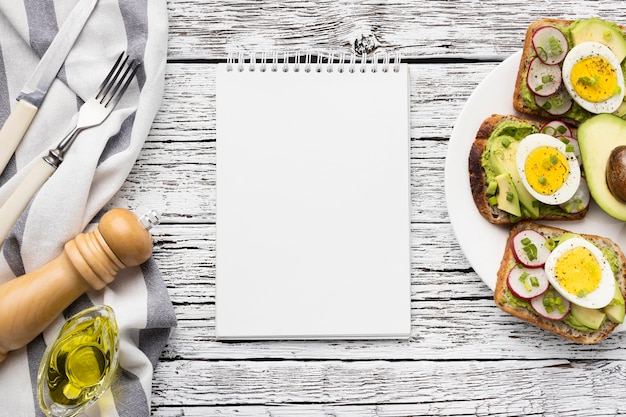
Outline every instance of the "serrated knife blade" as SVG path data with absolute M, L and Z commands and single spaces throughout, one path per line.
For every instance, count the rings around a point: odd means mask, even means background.
M 79 0 L 72 10 L 38 64 L 36 68 L 20 92 L 17 98 L 18 103 L 12 110 L 9 116 L 0 130 L 0 173 L 4 171 L 7 164 L 31 123 L 43 101 L 52 83 L 56 77 L 68 54 L 90 16 L 98 0 Z

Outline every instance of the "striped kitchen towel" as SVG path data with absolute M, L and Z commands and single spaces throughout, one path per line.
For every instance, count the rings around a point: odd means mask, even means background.
M 71 128 L 71 122 L 81 104 L 93 95 L 122 50 L 144 62 L 137 77 L 113 112 L 103 124 L 80 134 L 59 168 L 37 193 L 11 232 L 0 253 L 0 284 L 37 268 L 59 255 L 65 242 L 97 223 L 103 212 L 116 205 L 111 200 L 126 180 L 149 133 L 150 128 L 162 100 L 167 46 L 167 0 L 100 0 L 73 47 L 31 126 L 4 172 L 0 176 L 0 204 L 4 203 L 31 166 L 59 142 Z M 164 348 L 175 320 L 172 304 L 159 271 L 152 258 L 141 266 L 124 270 L 108 288 L 82 296 L 40 336 L 23 349 L 11 352 L 0 366 L 0 416 L 43 416 L 36 398 L 37 370 L 46 344 L 51 342 L 64 319 L 91 305 L 106 304 L 114 308 L 120 329 L 121 369 L 112 389 L 86 414 L 92 416 L 150 416 L 151 386 L 154 367 Z M 81 0 L 9 0 L 0 2 L 0 123 L 4 122 L 16 102 L 16 97 L 73 7 Z

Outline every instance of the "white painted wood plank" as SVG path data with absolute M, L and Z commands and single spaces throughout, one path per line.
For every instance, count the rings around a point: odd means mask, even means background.
M 287 359 L 312 361 L 337 359 L 370 361 L 381 359 L 393 360 L 496 361 L 509 359 L 542 360 L 564 357 L 573 360 L 623 360 L 625 356 L 623 349 L 625 338 L 622 333 L 616 334 L 598 345 L 590 346 L 571 343 L 499 312 L 492 304 L 480 303 L 458 302 L 455 310 L 441 311 L 430 303 L 419 305 L 413 312 L 413 337 L 407 341 L 314 341 L 242 342 L 232 345 L 216 342 L 214 328 L 214 309 L 207 305 L 196 305 L 176 308 L 179 318 L 178 328 L 174 330 L 171 341 L 163 354 L 163 359 L 208 360 L 244 360 L 248 359 L 278 361 Z M 470 323 L 469 313 L 481 324 Z M 190 316 L 200 317 L 193 320 L 185 319 Z
M 230 51 L 300 51 L 313 49 L 349 52 L 375 47 L 379 50 L 400 50 L 406 57 L 417 58 L 446 57 L 500 60 L 521 48 L 526 28 L 535 19 L 545 17 L 573 19 L 594 16 L 621 22 L 626 14 L 626 4 L 620 1 L 590 2 L 575 2 L 570 0 L 538 1 L 472 1 L 452 2 L 443 0 L 418 2 L 407 0 L 391 2 L 365 2 L 321 0 L 304 4 L 295 0 L 265 1 L 225 1 L 169 0 L 170 23 L 169 56 L 174 59 L 225 59 Z
M 428 404 L 381 404 L 360 406 L 346 405 L 318 405 L 314 404 L 300 405 L 285 405 L 275 404 L 263 406 L 168 407 L 160 408 L 152 416 L 157 417 L 176 417 L 185 416 L 189 417 L 228 416 L 235 415 L 241 417 L 318 417 L 322 416 L 343 417 L 393 417 L 401 416 L 424 417 L 443 416 L 456 417 L 472 415 L 497 417 L 508 416 L 541 417 L 551 415 L 563 417 L 578 417 L 582 415 L 590 417 L 604 417 L 617 414 L 613 410 L 619 410 L 618 406 L 612 407 L 604 406 L 600 410 L 588 409 L 578 406 L 557 408 L 553 406 L 542 408 L 536 405 L 533 409 L 548 410 L 532 412 L 532 407 L 525 407 L 521 404 L 497 404 L 495 400 L 487 400 L 481 399 L 473 400 L 469 398 L 465 401 L 448 401 L 444 403 Z M 536 402 L 546 403 L 545 398 Z
M 608 382 L 624 371 L 624 362 L 569 362 L 561 360 L 543 361 L 476 361 L 460 362 L 405 361 L 344 362 L 340 361 L 310 362 L 285 361 L 275 362 L 230 362 L 179 361 L 175 363 L 161 363 L 155 376 L 154 404 L 163 409 L 171 407 L 175 410 L 182 406 L 206 406 L 201 410 L 209 415 L 218 415 L 206 405 L 241 407 L 248 405 L 263 415 L 276 411 L 277 406 L 305 406 L 316 415 L 334 414 L 346 406 L 372 407 L 377 404 L 397 407 L 396 411 L 409 411 L 422 415 L 581 415 L 591 416 L 614 415 L 624 412 L 622 384 Z M 192 409 L 186 409 L 197 415 Z

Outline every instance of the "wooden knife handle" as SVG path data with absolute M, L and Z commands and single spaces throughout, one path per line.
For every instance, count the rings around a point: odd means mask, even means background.
M 34 195 L 54 172 L 56 168 L 46 162 L 42 159 L 40 159 L 22 181 L 0 209 L 0 247 L 6 239 L 12 228 Z
M 20 100 L 11 112 L 0 131 L 0 173 L 2 173 L 18 145 L 28 129 L 39 108 L 24 100 Z

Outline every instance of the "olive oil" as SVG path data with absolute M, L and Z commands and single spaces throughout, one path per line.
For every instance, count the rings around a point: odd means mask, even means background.
M 117 368 L 118 356 L 118 327 L 113 312 L 109 306 L 97 306 L 86 310 L 69 319 L 62 328 L 55 342 L 48 348 L 40 366 L 39 377 L 39 398 L 42 409 L 48 416 L 74 416 L 96 401 L 102 393 L 109 388 Z

